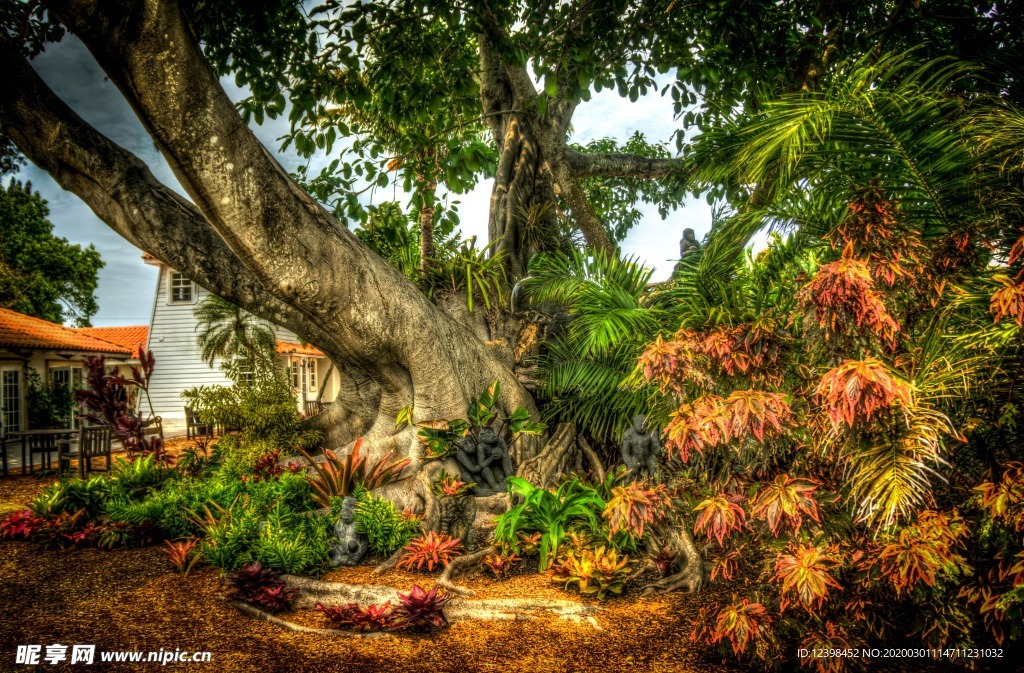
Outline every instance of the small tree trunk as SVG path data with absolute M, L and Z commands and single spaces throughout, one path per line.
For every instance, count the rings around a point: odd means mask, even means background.
M 434 218 L 436 210 L 435 200 L 437 182 L 424 179 L 421 184 L 422 203 L 419 216 L 420 240 L 420 261 L 419 265 L 420 275 L 420 285 L 424 283 L 435 256 L 435 251 L 433 234 L 434 230 Z

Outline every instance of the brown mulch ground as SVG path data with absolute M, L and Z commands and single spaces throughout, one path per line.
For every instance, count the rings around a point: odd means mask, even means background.
M 224 591 L 217 568 L 199 567 L 186 578 L 174 571 L 158 547 L 110 551 L 91 549 L 51 552 L 34 543 L 0 541 L 0 671 L 62 670 L 61 666 L 15 666 L 15 648 L 20 644 L 95 644 L 98 650 L 175 650 L 212 652 L 212 662 L 199 664 L 170 663 L 170 671 L 312 671 L 390 671 L 412 672 L 541 671 L 548 673 L 593 671 L 716 672 L 749 670 L 689 642 L 693 621 L 701 605 L 730 598 L 728 589 L 717 585 L 698 595 L 676 594 L 660 597 L 640 597 L 633 588 L 626 595 L 597 603 L 603 609 L 596 617 L 603 631 L 552 616 L 525 622 L 460 622 L 435 635 L 397 635 L 370 639 L 298 633 L 246 616 L 223 601 Z M 579 599 L 541 576 L 522 568 L 503 582 L 482 575 L 463 582 L 478 593 L 473 598 L 540 598 Z M 324 579 L 354 583 L 389 585 L 406 591 L 414 582 L 429 588 L 435 575 L 391 571 L 381 576 L 371 576 L 372 566 L 333 570 Z M 0 511 L 9 511 L 35 496 L 50 480 L 31 477 L 0 479 Z M 63 670 L 152 670 L 156 663 L 99 663 L 87 668 L 65 665 Z M 311 609 L 281 615 L 292 622 L 323 628 L 323 618 Z M 783 667 L 795 670 L 795 659 Z

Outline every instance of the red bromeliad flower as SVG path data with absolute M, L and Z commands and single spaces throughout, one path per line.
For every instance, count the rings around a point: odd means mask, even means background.
M 404 548 L 405 552 L 397 566 L 400 569 L 410 570 L 414 569 L 421 570 L 425 564 L 428 571 L 433 571 L 435 566 L 446 567 L 452 558 L 460 555 L 462 551 L 462 545 L 460 540 L 452 538 L 447 534 L 428 531 L 427 533 L 413 540 Z

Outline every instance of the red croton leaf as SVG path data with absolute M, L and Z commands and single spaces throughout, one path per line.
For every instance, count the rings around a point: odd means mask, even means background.
M 761 603 L 753 602 L 746 598 L 740 599 L 734 595 L 732 604 L 725 607 L 718 613 L 714 628 L 710 635 L 710 642 L 714 644 L 727 639 L 731 645 L 735 655 L 740 656 L 760 635 L 762 628 L 767 627 L 771 621 L 766 609 Z
M 725 538 L 733 532 L 743 529 L 745 521 L 745 514 L 742 508 L 738 503 L 746 499 L 740 495 L 730 495 L 722 493 L 717 496 L 704 500 L 695 507 L 694 511 L 700 512 L 695 524 L 694 534 L 705 533 L 709 538 L 714 537 L 722 547 Z
M 895 400 L 907 407 L 913 406 L 913 393 L 910 384 L 900 378 L 884 363 L 872 357 L 861 360 L 848 360 L 825 374 L 816 389 L 816 393 L 824 404 L 833 427 L 838 428 L 842 422 L 851 428 L 859 421 L 868 422 L 877 414 L 891 406 Z
M 798 531 L 805 515 L 820 524 L 818 506 L 812 495 L 821 484 L 811 479 L 792 478 L 785 474 L 781 474 L 771 483 L 766 486 L 756 498 L 751 512 L 754 517 L 765 519 L 773 535 L 778 536 L 780 529 L 784 526 L 790 527 L 794 533 Z
M 841 589 L 840 585 L 829 573 L 840 563 L 825 548 L 801 544 L 795 548 L 791 546 L 788 554 L 781 554 L 776 558 L 775 579 L 781 581 L 783 598 L 779 611 L 784 611 L 790 602 L 789 594 L 795 594 L 798 601 L 808 612 L 812 612 L 827 600 L 829 587 Z

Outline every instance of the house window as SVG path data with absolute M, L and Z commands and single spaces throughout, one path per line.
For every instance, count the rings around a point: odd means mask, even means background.
M 55 388 L 60 387 L 72 393 L 77 390 L 83 387 L 83 382 L 82 367 L 67 366 L 61 367 L 50 368 L 50 377 L 51 385 Z M 69 422 L 68 427 L 71 429 L 77 427 L 77 412 L 76 406 L 72 400 L 69 415 Z
M 170 303 L 192 303 L 194 294 L 193 283 L 181 273 L 172 271 L 170 273 Z
M 307 360 L 308 370 L 308 387 L 309 391 L 313 392 L 317 391 L 317 364 L 316 360 Z
M 291 384 L 294 390 L 299 390 L 301 385 L 300 370 L 300 364 L 298 360 L 291 360 L 290 365 Z
M 0 370 L 0 420 L 2 424 L 4 433 L 17 431 L 21 430 L 21 410 L 22 406 L 21 383 L 21 370 L 12 368 Z
M 239 358 L 237 361 L 238 380 L 241 385 L 245 387 L 250 387 L 254 384 L 255 377 L 251 358 Z

